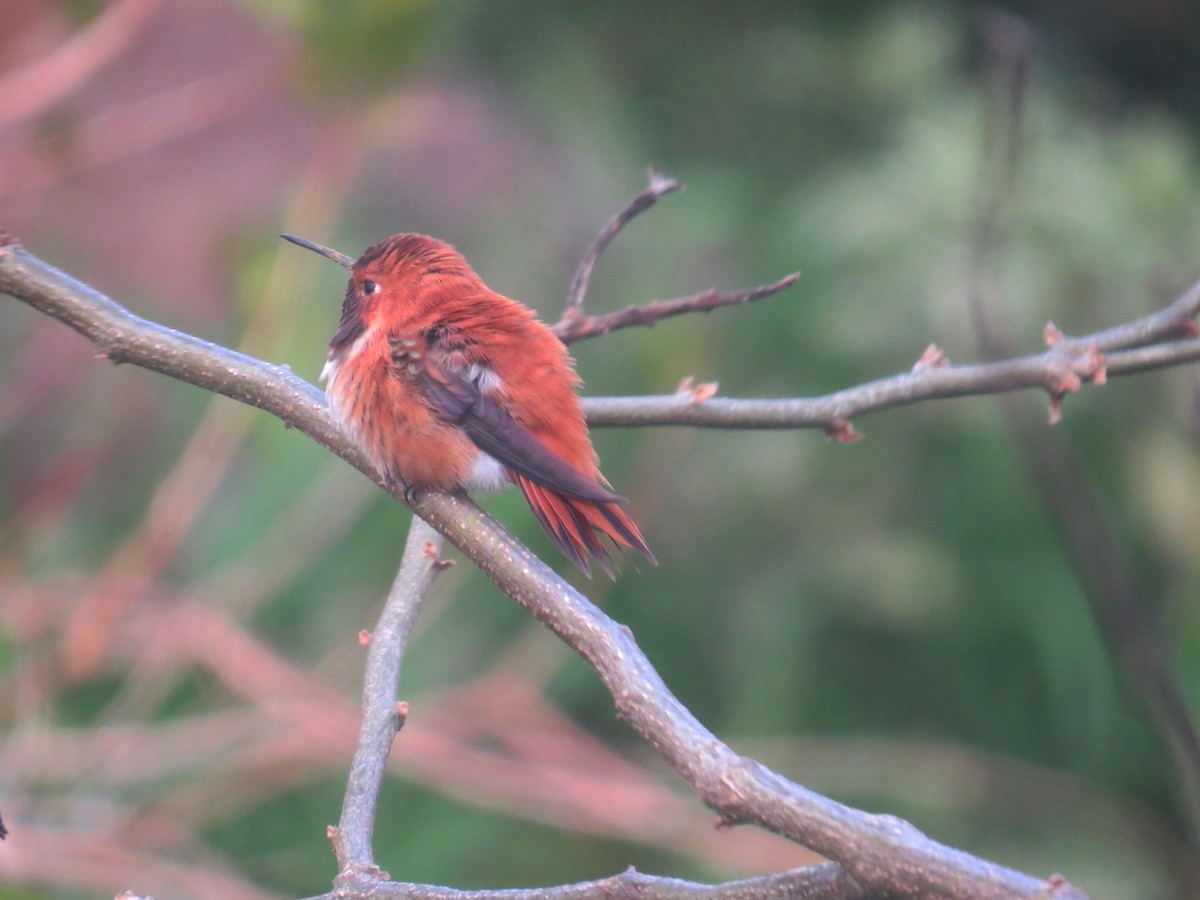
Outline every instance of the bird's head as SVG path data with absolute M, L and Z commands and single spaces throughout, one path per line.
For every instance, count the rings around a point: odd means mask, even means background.
M 356 259 L 324 246 L 292 235 L 284 234 L 285 239 L 328 258 L 349 269 L 351 273 L 343 303 L 341 322 L 331 344 L 331 350 L 347 345 L 366 329 L 378 323 L 396 329 L 433 311 L 447 297 L 447 288 L 456 285 L 475 287 L 482 284 L 462 255 L 447 243 L 422 234 L 406 233 L 392 236 L 368 248 Z

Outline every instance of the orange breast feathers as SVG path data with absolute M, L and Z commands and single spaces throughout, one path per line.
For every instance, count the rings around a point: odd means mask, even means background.
M 587 573 L 589 556 L 612 576 L 611 552 L 601 538 L 655 560 L 635 523 L 620 507 L 624 499 L 606 490 L 576 392 L 581 384 L 565 347 L 530 309 L 487 288 L 462 257 L 447 244 L 422 235 L 403 234 L 369 248 L 354 262 L 338 329 L 330 343 L 325 374 L 331 409 L 385 478 L 411 488 L 493 490 L 510 483 L 518 485 L 544 529 L 563 553 Z

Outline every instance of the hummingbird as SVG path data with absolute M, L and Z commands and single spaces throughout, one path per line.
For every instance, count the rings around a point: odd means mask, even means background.
M 322 378 L 331 412 L 389 484 L 402 484 L 409 495 L 422 489 L 486 492 L 513 485 L 520 489 L 541 526 L 564 555 L 590 576 L 589 557 L 613 578 L 611 546 L 635 550 L 657 564 L 634 520 L 621 508 L 626 499 L 611 492 L 600 470 L 579 400 L 581 381 L 565 346 L 529 307 L 490 290 L 458 251 L 443 241 L 421 234 L 404 232 L 372 245 L 356 259 L 287 233 L 284 238 L 343 265 L 351 271 L 338 326 L 330 342 Z

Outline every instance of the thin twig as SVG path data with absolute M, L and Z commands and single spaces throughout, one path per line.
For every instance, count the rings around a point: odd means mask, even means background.
M 347 876 L 347 870 L 377 872 L 372 853 L 372 840 L 378 799 L 394 737 L 403 725 L 406 709 L 397 704 L 398 679 L 407 642 L 429 587 L 440 568 L 437 556 L 441 548 L 443 538 L 427 523 L 415 515 L 411 523 L 401 565 L 375 629 L 369 636 L 363 688 L 363 714 L 358 743 L 350 771 L 339 824 L 334 835 L 334 846 L 342 878 Z
M 607 334 L 618 329 L 635 326 L 653 327 L 657 322 L 669 317 L 694 312 L 709 312 L 718 308 L 742 304 L 774 295 L 792 286 L 799 277 L 799 273 L 794 273 L 773 284 L 764 285 L 740 291 L 720 292 L 711 289 L 700 293 L 669 300 L 652 301 L 646 304 L 630 306 L 622 310 L 599 316 L 574 315 L 566 316 L 551 328 L 564 344 Z
M 1059 878 L 1040 880 L 936 843 L 900 819 L 855 810 L 811 792 L 732 750 L 709 731 L 671 693 L 627 629 L 606 616 L 465 496 L 430 491 L 410 501 L 416 512 L 456 545 L 499 586 L 590 663 L 613 697 L 619 714 L 694 787 L 700 798 L 728 824 L 754 823 L 811 849 L 842 866 L 848 876 L 878 896 L 974 897 L 979 899 L 1053 896 L 1078 898 L 1084 895 Z M 106 297 L 28 254 L 14 240 L 0 238 L 0 290 L 67 324 L 97 343 L 105 357 L 146 367 L 268 410 L 378 480 L 363 456 L 336 427 L 318 391 L 288 371 L 136 317 Z M 390 495 L 404 503 L 403 488 L 393 487 Z
M 609 221 L 591 245 L 579 264 L 569 286 L 562 321 L 583 316 L 584 299 L 593 269 L 600 256 L 615 237 L 632 219 L 652 206 L 665 195 L 683 189 L 683 183 L 650 168 L 648 175 L 648 186 L 637 195 L 617 214 Z
M 1189 339 L 1200 335 L 1195 319 L 1200 312 L 1200 280 L 1172 303 L 1156 312 L 1133 321 L 1107 329 L 1086 337 L 1073 339 L 1078 342 L 1094 343 L 1101 352 L 1109 354 L 1110 369 L 1115 368 L 1116 351 L 1133 349 L 1173 341 L 1185 346 Z M 1137 358 L 1131 354 L 1129 359 Z
M 879 897 L 849 877 L 841 867 L 830 863 L 765 876 L 712 885 L 648 875 L 631 869 L 606 879 L 547 888 L 467 891 L 438 886 L 389 882 L 367 876 L 354 883 L 343 883 L 333 892 L 309 900 L 465 900 L 775 900 L 779 898 L 818 898 L 822 900 L 864 900 L 871 897 Z
M 913 371 L 865 383 L 822 396 L 807 398 L 739 399 L 716 397 L 698 402 L 690 392 L 654 396 L 586 398 L 583 403 L 590 427 L 619 427 L 675 425 L 729 429 L 785 429 L 818 428 L 844 441 L 859 437 L 849 423 L 855 416 L 930 400 L 1040 389 L 1050 394 L 1053 409 L 1065 394 L 1075 392 L 1086 382 L 1102 382 L 1106 377 L 1138 373 L 1200 361 L 1200 338 L 1169 340 L 1168 335 L 1191 332 L 1194 322 L 1182 316 L 1194 316 L 1200 303 L 1200 282 L 1167 309 L 1125 325 L 1080 338 L 1062 338 L 1043 353 L 976 365 L 918 364 Z M 1104 354 L 1104 347 L 1125 345 L 1163 339 L 1161 344 Z

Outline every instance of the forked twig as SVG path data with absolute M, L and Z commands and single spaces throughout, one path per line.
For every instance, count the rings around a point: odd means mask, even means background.
M 665 195 L 680 190 L 684 187 L 682 182 L 664 175 L 651 168 L 648 174 L 648 186 L 637 195 L 618 213 L 609 221 L 591 245 L 579 264 L 569 286 L 562 320 L 566 321 L 573 318 L 582 317 L 584 300 L 593 268 L 600 256 L 615 237 L 632 219 L 652 206 Z
M 635 326 L 653 327 L 657 322 L 670 317 L 693 312 L 709 312 L 718 308 L 742 304 L 774 295 L 792 286 L 799 278 L 799 273 L 794 273 L 773 284 L 764 285 L 740 291 L 720 292 L 712 289 L 696 294 L 669 300 L 660 300 L 634 306 L 603 315 L 565 317 L 551 328 L 563 343 L 569 344 L 579 340 L 605 335 L 619 329 Z
M 793 273 L 775 283 L 738 291 L 723 292 L 711 289 L 693 295 L 630 306 L 615 312 L 597 316 L 584 314 L 584 297 L 596 262 L 614 238 L 632 219 L 652 206 L 663 196 L 683 188 L 682 183 L 651 168 L 649 172 L 649 184 L 609 221 L 580 261 L 569 287 L 564 314 L 551 328 L 564 344 L 607 334 L 619 329 L 634 326 L 652 327 L 661 319 L 692 312 L 708 312 L 721 307 L 737 305 L 771 296 L 792 286 L 799 277 L 799 273 Z

